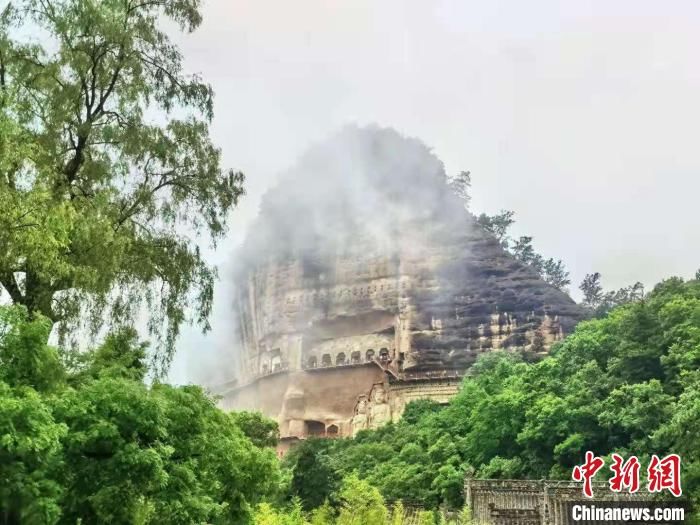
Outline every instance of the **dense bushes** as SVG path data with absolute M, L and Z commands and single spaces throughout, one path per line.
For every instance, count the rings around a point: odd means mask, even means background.
M 450 525 L 472 525 L 471 514 L 468 508 L 449 516 L 442 512 L 406 508 L 400 500 L 392 505 L 388 505 L 379 491 L 365 480 L 360 479 L 354 474 L 350 474 L 339 487 L 336 509 L 327 502 L 309 512 L 304 512 L 300 500 L 296 499 L 285 509 L 279 510 L 267 503 L 259 505 L 253 519 L 254 525 L 433 525 L 439 524 Z
M 277 430 L 272 423 L 255 415 L 226 414 L 197 386 L 174 387 L 158 383 L 146 386 L 145 345 L 138 342 L 134 330 L 125 330 L 109 337 L 98 349 L 82 354 L 60 352 L 46 344 L 50 324 L 40 319 L 30 320 L 22 308 L 0 308 L 0 513 L 0 523 L 183 523 L 239 523 L 247 518 L 253 506 L 278 485 L 277 459 L 271 447 Z

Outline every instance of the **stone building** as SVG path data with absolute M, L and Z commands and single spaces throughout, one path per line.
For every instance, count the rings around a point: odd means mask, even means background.
M 238 255 L 234 315 L 239 367 L 237 378 L 219 388 L 224 407 L 260 410 L 279 421 L 281 436 L 288 440 L 310 436 L 348 436 L 399 418 L 408 402 L 426 397 L 445 403 L 456 393 L 462 378 L 479 355 L 499 349 L 542 354 L 574 326 L 583 313 L 567 295 L 544 283 L 532 269 L 511 257 L 494 237 L 482 229 L 450 187 L 442 163 L 419 141 L 403 137 L 392 130 L 373 128 L 347 128 L 328 141 L 312 148 L 264 197 L 258 217 Z
M 573 522 L 571 505 L 583 504 L 601 507 L 650 505 L 662 503 L 657 496 L 649 493 L 644 486 L 636 494 L 611 492 L 607 482 L 593 482 L 594 499 L 588 500 L 582 494 L 582 484 L 578 482 L 546 480 L 516 480 L 472 479 L 466 478 L 465 483 L 465 502 L 471 509 L 474 522 L 485 525 L 568 525 L 574 523 L 594 523 L 587 521 Z M 685 503 L 676 501 L 673 505 L 686 507 Z

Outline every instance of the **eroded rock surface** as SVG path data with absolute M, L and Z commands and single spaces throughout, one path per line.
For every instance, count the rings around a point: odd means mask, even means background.
M 236 325 L 242 357 L 239 377 L 225 395 L 224 403 L 231 407 L 260 409 L 279 420 L 282 436 L 347 435 L 398 418 L 408 400 L 424 397 L 446 400 L 456 392 L 460 379 L 479 354 L 496 349 L 525 349 L 542 354 L 583 316 L 581 311 L 567 295 L 542 282 L 536 273 L 504 251 L 499 242 L 482 229 L 449 187 L 442 163 L 418 140 L 404 138 L 392 130 L 373 128 L 347 128 L 330 140 L 311 149 L 264 198 L 258 218 L 240 252 L 235 303 Z

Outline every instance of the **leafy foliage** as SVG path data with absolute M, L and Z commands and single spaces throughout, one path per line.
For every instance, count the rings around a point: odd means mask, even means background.
M 337 511 L 326 502 L 310 513 L 304 513 L 300 501 L 295 499 L 287 508 L 278 509 L 266 502 L 259 505 L 253 517 L 253 524 L 258 525 L 400 525 L 417 524 L 434 525 L 438 523 L 449 525 L 473 525 L 469 509 L 465 507 L 456 519 L 448 520 L 442 512 L 436 513 L 432 511 L 423 510 L 413 513 L 408 512 L 400 500 L 392 505 L 387 505 L 380 492 L 369 483 L 354 474 L 350 474 L 343 482 L 339 490 L 339 499 Z
M 477 218 L 477 223 L 496 238 L 504 249 L 508 249 L 511 242 L 508 232 L 510 228 L 514 223 L 514 211 L 502 210 L 497 215 L 488 215 L 482 212 Z
M 25 307 L 7 308 L 0 307 L 0 381 L 19 387 L 28 387 L 41 392 L 50 391 L 63 379 L 64 372 L 61 366 L 59 352 L 47 344 L 48 337 L 51 325 L 46 319 L 38 318 L 30 320 Z
M 268 447 L 275 447 L 279 439 L 279 429 L 276 422 L 263 416 L 260 412 L 241 412 L 231 413 L 236 424 L 251 441 L 252 443 L 261 448 Z
M 582 291 L 584 297 L 582 302 L 583 306 L 589 309 L 596 317 L 602 317 L 615 307 L 632 302 L 639 301 L 644 298 L 644 288 L 641 282 L 613 291 L 604 292 L 601 282 L 601 274 L 597 272 L 586 275 L 578 288 Z
M 28 387 L 21 386 L 14 389 L 4 382 L 0 382 L 0 459 L 0 516 L 4 523 L 26 523 L 30 524 L 55 523 L 60 514 L 59 500 L 63 488 L 49 475 L 60 461 L 61 439 L 65 437 L 67 429 L 64 425 L 55 421 L 49 407 L 37 392 Z
M 340 525 L 384 525 L 388 520 L 389 515 L 382 496 L 379 491 L 364 480 L 360 480 L 356 475 L 352 474 L 346 478 L 340 492 L 341 508 L 336 523 Z
M 561 290 L 570 284 L 569 273 L 565 268 L 561 260 L 555 260 L 552 258 L 546 259 L 535 251 L 532 245 L 532 237 L 526 236 L 522 236 L 508 244 L 508 249 L 515 257 L 515 258 L 531 267 L 540 275 L 543 280 L 556 288 Z
M 209 140 L 208 125 L 213 113 L 213 90 L 196 76 L 184 74 L 181 53 L 157 23 L 167 17 L 188 32 L 200 25 L 199 0 L 168 2 L 52 0 L 24 0 L 8 5 L 0 14 L 0 204 L 0 285 L 14 302 L 59 324 L 63 336 L 88 308 L 90 328 L 96 332 L 106 318 L 116 327 L 132 319 L 142 306 L 149 306 L 151 334 L 171 349 L 190 304 L 197 304 L 197 320 L 206 329 L 216 271 L 204 262 L 194 238 L 203 233 L 214 242 L 224 234 L 226 217 L 242 193 L 242 174 L 220 168 L 220 152 Z M 37 39 L 27 39 L 30 34 L 42 35 Z
M 310 510 L 318 507 L 331 498 L 335 498 L 335 494 L 339 487 L 341 480 L 340 476 L 333 467 L 327 451 L 331 444 L 327 440 L 309 439 L 300 444 L 292 449 L 286 458 L 286 463 L 294 465 L 290 489 L 292 494 L 300 501 L 304 509 Z
M 218 409 L 214 400 L 196 386 L 174 387 L 164 384 L 145 385 L 145 347 L 129 329 L 110 335 L 100 347 L 80 356 L 64 354 L 46 344 L 46 331 L 51 323 L 40 316 L 30 317 L 24 307 L 0 307 L 0 468 L 0 513 L 5 523 L 238 523 L 246 519 L 255 504 L 275 489 L 279 482 L 277 460 L 271 447 L 277 426 L 255 414 L 228 414 Z M 46 365 L 32 367 L 37 360 L 46 360 Z

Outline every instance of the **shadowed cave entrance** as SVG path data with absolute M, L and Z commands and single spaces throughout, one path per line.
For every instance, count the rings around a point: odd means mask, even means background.
M 326 430 L 325 424 L 319 421 L 311 420 L 305 420 L 306 432 L 306 436 L 325 436 Z
M 339 437 L 339 427 L 335 424 L 331 424 L 327 426 L 322 422 L 314 420 L 305 420 L 306 434 L 307 437 Z

